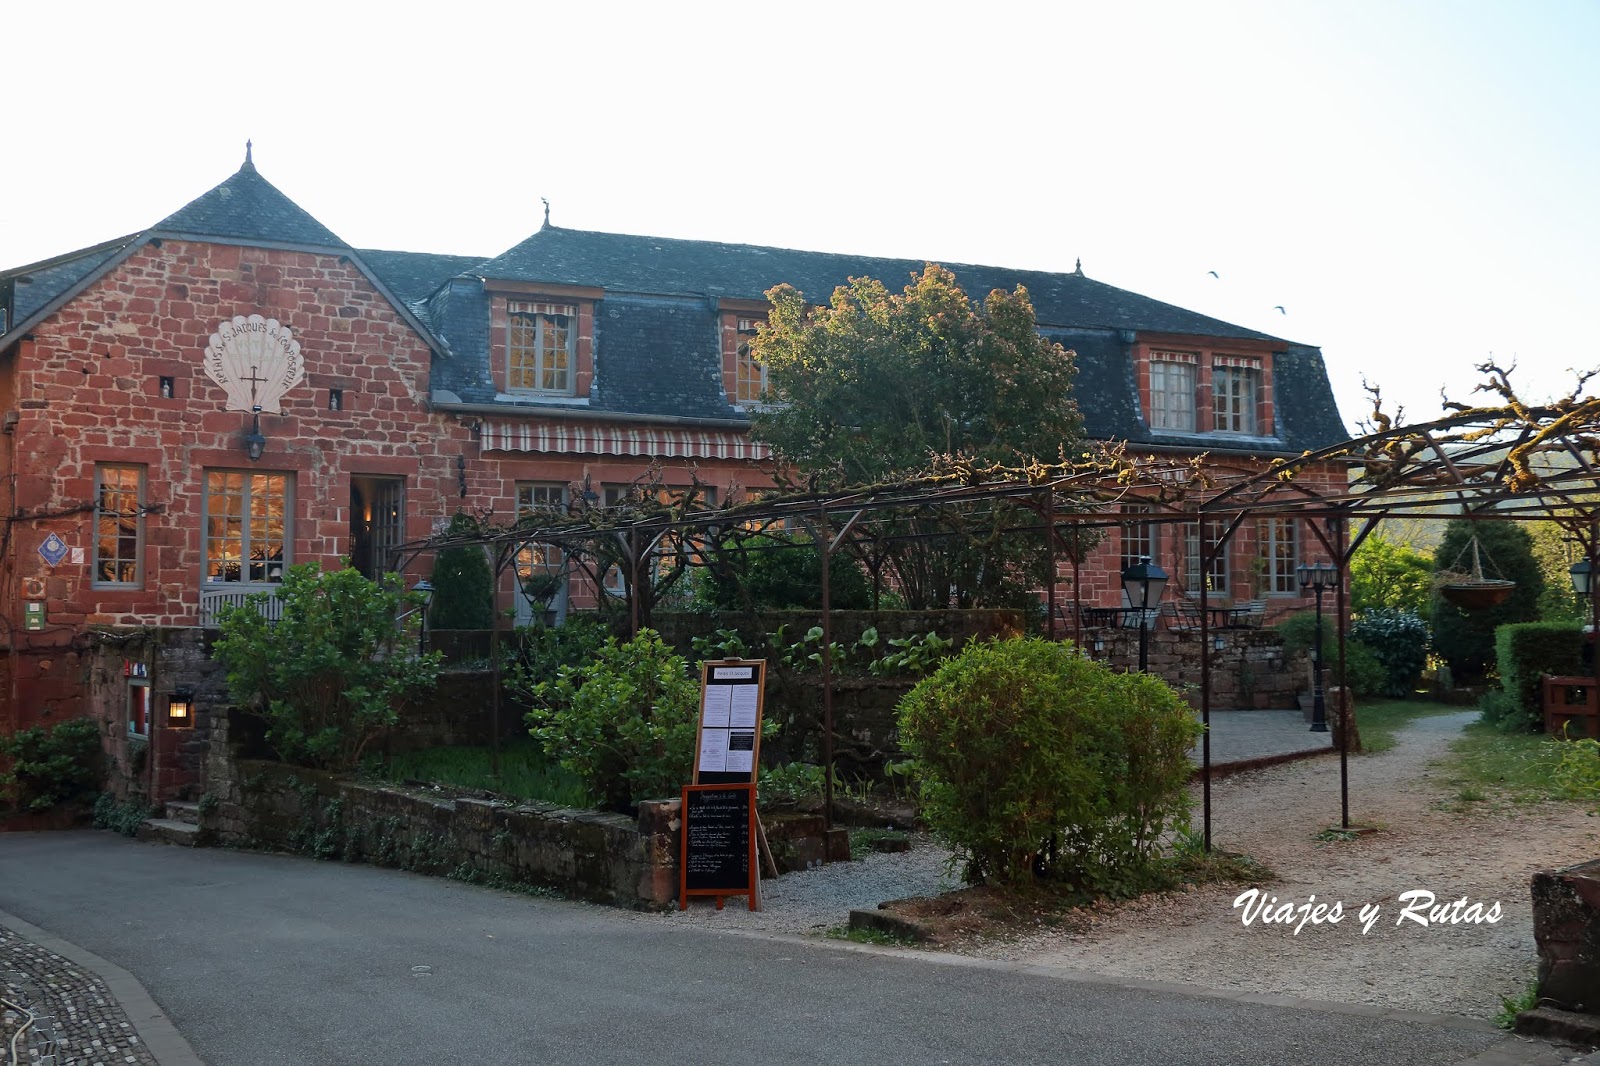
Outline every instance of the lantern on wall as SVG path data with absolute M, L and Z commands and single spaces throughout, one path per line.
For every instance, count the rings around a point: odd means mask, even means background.
M 193 692 L 186 689 L 177 689 L 168 697 L 166 724 L 168 729 L 189 729 L 194 727 L 195 708 Z

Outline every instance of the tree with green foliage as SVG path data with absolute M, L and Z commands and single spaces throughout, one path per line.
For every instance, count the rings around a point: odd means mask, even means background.
M 437 553 L 430 581 L 434 590 L 428 617 L 431 627 L 438 630 L 486 630 L 494 628 L 495 617 L 492 572 L 482 544 L 464 543 L 441 548 Z M 452 519 L 446 535 L 464 537 L 481 533 L 480 523 L 470 515 L 459 511 Z
M 1450 603 L 1436 591 L 1432 603 L 1433 649 L 1446 661 L 1457 684 L 1481 682 L 1495 663 L 1495 629 L 1504 624 L 1537 620 L 1545 581 L 1533 554 L 1531 537 L 1519 522 L 1455 519 L 1448 523 L 1435 556 L 1435 570 L 1441 572 L 1470 573 L 1472 566 L 1472 541 L 1475 536 L 1483 577 L 1510 580 L 1516 585 L 1508 601 L 1494 608 L 1466 611 Z
M 284 761 L 334 769 L 355 767 L 369 743 L 397 721 L 400 707 L 436 684 L 440 654 L 417 655 L 423 596 L 405 590 L 400 574 L 385 573 L 376 583 L 351 567 L 324 572 L 316 563 L 291 566 L 277 590 L 282 618 L 269 622 L 254 603 L 223 608 L 218 622 L 222 633 L 212 654 L 225 668 L 233 699 L 262 713 L 268 724 L 267 739 Z
M 820 490 L 903 481 L 928 472 L 940 456 L 975 465 L 1053 462 L 1079 448 L 1083 422 L 1071 395 L 1074 354 L 1041 337 L 1027 290 L 994 291 L 977 307 L 949 271 L 931 264 L 898 294 L 877 280 L 858 278 L 835 290 L 827 307 L 816 308 L 787 284 L 769 291 L 773 312 L 752 343 L 752 352 L 768 369 L 772 406 L 754 413 L 752 430 L 801 481 Z M 960 606 L 1012 604 L 1041 585 L 1047 557 L 1043 537 L 1000 533 L 1018 514 L 1012 505 L 925 508 L 894 520 L 897 530 L 918 536 L 888 543 L 886 563 L 907 606 L 915 609 L 948 607 L 953 590 Z
M 1533 552 L 1544 581 L 1544 587 L 1539 602 L 1539 618 L 1544 621 L 1562 621 L 1569 620 L 1589 622 L 1591 614 L 1591 606 L 1576 594 L 1571 582 L 1570 566 L 1584 558 L 1584 548 L 1556 521 L 1539 521 L 1525 524 L 1532 542 Z
M 1425 618 L 1430 612 L 1433 578 L 1433 560 L 1404 542 L 1391 541 L 1375 532 L 1360 544 L 1350 562 L 1351 611 L 1358 615 L 1368 611 L 1382 609 L 1405 611 Z
M 1152 674 L 1116 672 L 1089 659 L 1069 643 L 1030 638 L 971 643 L 906 695 L 899 705 L 900 734 L 919 775 L 923 814 L 935 832 L 965 858 L 967 880 L 1021 886 L 1041 875 L 1099 892 L 1136 884 L 1158 854 L 1164 831 L 1183 820 L 1188 809 L 1189 750 L 1201 727 L 1173 689 Z

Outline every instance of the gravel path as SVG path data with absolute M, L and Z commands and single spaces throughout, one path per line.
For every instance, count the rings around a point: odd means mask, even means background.
M 1280 903 L 1341 902 L 1345 916 L 1338 924 L 1306 925 L 1296 936 L 1293 925 L 1243 923 L 1232 902 L 1248 886 L 1213 886 L 1107 908 L 1093 916 L 1085 932 L 1047 931 L 973 945 L 973 955 L 1063 966 L 1115 977 L 1190 982 L 1204 987 L 1380 1005 L 1390 1008 L 1487 1016 L 1498 1010 L 1500 996 L 1520 993 L 1532 978 L 1536 962 L 1527 882 L 1535 870 L 1574 864 L 1600 855 L 1600 822 L 1575 805 L 1551 803 L 1516 808 L 1482 803 L 1465 812 L 1448 809 L 1453 795 L 1437 777 L 1436 764 L 1476 711 L 1416 720 L 1388 753 L 1350 758 L 1351 822 L 1378 827 L 1379 833 L 1352 841 L 1318 842 L 1316 834 L 1339 821 L 1339 760 L 1325 757 L 1232 776 L 1213 785 L 1214 846 L 1248 854 L 1267 864 L 1280 878 L 1263 889 Z M 687 912 L 637 916 L 637 920 L 773 933 L 819 933 L 846 923 L 849 909 L 959 887 L 943 849 L 924 841 L 906 855 L 873 855 L 861 862 L 831 865 L 764 883 L 766 910 L 752 914 L 739 899 L 718 913 L 708 901 L 696 901 Z M 1430 890 L 1441 904 L 1461 899 L 1501 906 L 1502 918 L 1495 924 L 1397 924 L 1400 892 Z M 1365 935 L 1359 911 L 1364 904 L 1378 904 L 1379 916 Z
M 1486 1016 L 1498 1009 L 1500 996 L 1520 993 L 1533 976 L 1536 962 L 1528 887 L 1531 874 L 1540 869 L 1565 866 L 1600 855 L 1600 825 L 1577 805 L 1553 803 L 1495 810 L 1482 803 L 1463 813 L 1446 808 L 1453 796 L 1437 778 L 1436 762 L 1476 712 L 1420 719 L 1402 733 L 1394 750 L 1350 759 L 1351 823 L 1377 826 L 1378 834 L 1348 842 L 1316 841 L 1318 830 L 1339 823 L 1338 759 L 1322 758 L 1228 778 L 1213 787 L 1215 846 L 1250 854 L 1270 866 L 1281 878 L 1264 889 L 1281 902 L 1342 901 L 1346 916 L 1339 924 L 1292 926 L 1255 922 L 1246 928 L 1232 905 L 1243 886 L 1213 886 L 1178 895 L 1143 899 L 1097 916 L 1086 933 L 1054 933 L 981 949 L 983 955 L 1070 966 L 1114 976 L 1192 982 L 1206 987 L 1375 1004 L 1392 1008 Z M 1400 892 L 1430 890 L 1441 904 L 1460 899 L 1500 904 L 1504 915 L 1496 924 L 1398 924 Z M 1363 935 L 1359 909 L 1372 902 L 1382 909 L 1370 932 Z

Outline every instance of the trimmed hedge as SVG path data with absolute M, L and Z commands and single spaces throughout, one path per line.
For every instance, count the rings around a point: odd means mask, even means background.
M 1540 680 L 1543 675 L 1574 675 L 1582 672 L 1583 633 L 1581 625 L 1575 622 L 1526 622 L 1503 625 L 1495 630 L 1495 645 L 1498 669 L 1505 699 L 1485 704 L 1484 719 L 1509 732 L 1538 732 L 1542 722 Z
M 1385 673 L 1377 694 L 1392 698 L 1406 698 L 1414 695 L 1426 663 L 1429 639 L 1427 622 L 1414 612 L 1393 608 L 1379 608 L 1368 611 L 1351 624 L 1348 635 L 1370 648 Z

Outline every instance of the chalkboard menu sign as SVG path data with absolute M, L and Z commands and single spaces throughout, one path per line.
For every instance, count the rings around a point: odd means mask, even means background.
M 755 786 L 734 784 L 688 785 L 683 789 L 682 820 L 682 848 L 680 860 L 680 909 L 687 908 L 689 896 L 714 896 L 719 910 L 726 896 L 747 895 L 751 911 L 757 909 L 757 883 L 755 809 Z
M 703 668 L 702 690 L 693 779 L 695 784 L 743 784 L 755 782 L 759 765 L 759 745 L 763 715 L 765 660 L 743 660 L 706 661 Z

